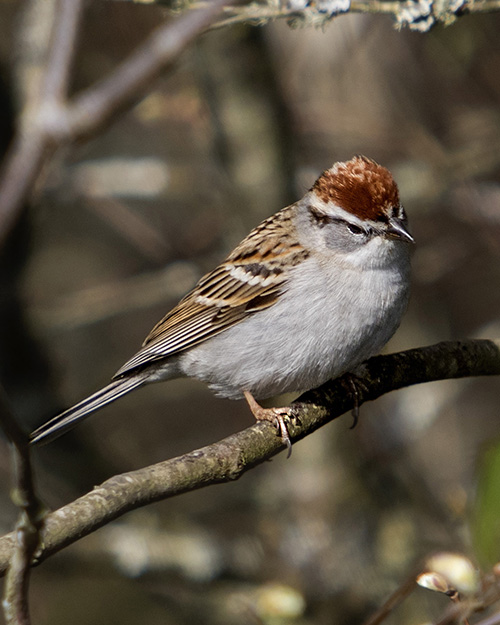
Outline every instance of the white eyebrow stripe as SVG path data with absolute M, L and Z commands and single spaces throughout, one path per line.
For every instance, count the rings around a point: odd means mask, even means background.
M 343 209 L 338 205 L 331 201 L 327 202 L 319 198 L 315 198 L 314 205 L 314 210 L 315 210 L 323 215 L 327 218 L 335 219 L 339 219 L 343 221 L 347 221 L 356 225 L 363 227 L 367 222 L 371 222 L 371 220 L 360 218 L 356 215 Z

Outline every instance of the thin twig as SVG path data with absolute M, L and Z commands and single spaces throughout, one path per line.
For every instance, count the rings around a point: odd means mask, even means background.
M 59 4 L 58 17 L 53 34 L 53 40 L 48 59 L 46 75 L 42 85 L 44 92 L 41 97 L 47 102 L 56 102 L 62 104 L 67 95 L 69 79 L 83 8 L 83 0 L 60 0 Z
M 14 502 L 20 509 L 20 513 L 15 532 L 13 536 L 11 556 L 9 560 L 2 604 L 6 625 L 26 625 L 30 624 L 28 597 L 30 570 L 34 553 L 38 547 L 43 519 L 43 508 L 35 492 L 30 456 L 29 438 L 20 428 L 10 411 L 2 392 L 0 392 L 0 425 L 12 444 L 13 460 L 15 476 L 15 485 L 11 496 Z
M 82 497 L 47 516 L 42 533 L 42 546 L 35 556 L 39 562 L 129 511 L 151 503 L 213 484 L 236 480 L 253 467 L 266 461 L 285 447 L 271 424 L 258 423 L 250 427 L 211 445 L 176 458 L 132 472 L 113 477 Z M 379 356 L 368 360 L 356 374 L 361 380 L 359 403 L 374 399 L 387 392 L 413 384 L 452 378 L 500 374 L 500 342 L 485 340 L 468 340 L 459 342 L 448 342 L 386 356 Z M 313 391 L 306 393 L 294 403 L 297 418 L 290 423 L 289 432 L 293 442 L 303 438 L 323 425 L 352 409 L 354 401 L 345 391 L 343 380 L 334 380 Z M 10 534 L 0 538 L 0 573 L 5 571 L 13 550 L 14 536 Z
M 52 154 L 56 147 L 51 136 L 51 128 L 56 120 L 61 120 L 60 110 L 64 107 L 63 98 L 65 97 L 75 40 L 82 11 L 82 0 L 60 0 L 60 10 L 55 11 L 55 20 L 52 29 L 45 23 L 44 30 L 52 30 L 52 39 L 47 32 L 41 41 L 49 49 L 36 50 L 42 59 L 47 58 L 47 62 L 33 88 L 28 88 L 23 90 L 26 101 L 21 104 L 22 109 L 18 119 L 18 128 L 16 136 L 8 152 L 0 177 L 0 247 L 16 221 L 44 165 Z M 40 2 L 32 2 L 29 8 L 35 15 L 37 6 Z M 38 28 L 38 24 L 32 19 L 30 25 L 32 30 Z M 31 36 L 29 32 L 24 34 L 25 38 Z
M 470 616 L 485 609 L 500 599 L 500 581 L 497 575 L 489 573 L 480 577 L 481 581 L 472 593 L 462 596 L 457 591 L 450 593 L 450 588 L 447 583 L 446 577 L 438 576 L 441 587 L 430 587 L 426 584 L 425 588 L 444 594 L 452 601 L 452 605 L 448 605 L 439 618 L 433 622 L 437 625 L 450 625 L 455 624 L 468 625 Z M 419 576 L 416 570 L 396 590 L 380 608 L 365 621 L 363 625 L 380 625 L 401 603 L 416 587 Z M 477 623 L 476 625 L 500 625 L 500 613 Z M 427 569 L 419 566 L 420 572 Z
M 415 575 L 412 575 L 396 589 L 381 607 L 368 618 L 362 625 L 380 625 L 394 610 L 402 601 L 412 593 L 416 586 Z
M 38 132 L 32 132 L 27 134 L 19 133 L 15 138 L 7 155 L 5 164 L 0 176 L 0 247 L 2 247 L 10 232 L 16 222 L 42 168 L 51 152 L 48 148 L 45 138 Z

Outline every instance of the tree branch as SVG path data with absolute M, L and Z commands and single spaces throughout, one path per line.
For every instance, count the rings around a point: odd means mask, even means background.
M 280 0 L 254 0 L 241 7 L 232 6 L 230 1 L 225 9 L 226 17 L 214 24 L 211 28 L 218 28 L 241 23 L 245 23 L 259 26 L 275 20 L 285 19 L 291 26 L 322 26 L 340 14 L 351 13 L 388 15 L 393 17 L 398 27 L 407 27 L 411 30 L 426 32 L 438 23 L 449 25 L 459 17 L 471 13 L 487 13 L 500 11 L 500 0 Z M 191 8 L 204 5 L 205 1 L 185 0 L 183 5 Z M 147 0 L 148 3 L 171 6 L 171 0 Z M 146 0 L 111 0 L 140 4 L 144 4 Z
M 47 103 L 53 102 L 57 106 L 62 104 L 67 96 L 68 85 L 73 58 L 75 51 L 80 22 L 83 11 L 83 0 L 61 0 L 58 6 L 59 14 L 55 25 L 52 44 L 49 51 L 46 72 L 42 86 L 44 92 L 42 96 Z
M 213 484 L 235 480 L 253 467 L 269 459 L 284 448 L 271 423 L 257 423 L 247 429 L 201 449 L 142 469 L 113 477 L 82 497 L 47 516 L 41 535 L 41 546 L 35 557 L 37 563 L 129 511 L 151 503 Z M 358 397 L 359 403 L 375 399 L 387 392 L 418 383 L 455 378 L 500 374 L 500 341 L 482 340 L 455 341 L 384 356 L 377 356 L 364 363 L 356 373 L 360 381 Z M 293 404 L 296 418 L 291 423 L 289 429 L 292 440 L 297 441 L 354 407 L 354 398 L 346 394 L 345 384 L 341 378 L 327 383 L 318 389 L 305 393 Z M 14 548 L 14 537 L 12 533 L 0 538 L 0 574 L 4 573 Z
M 20 428 L 10 410 L 2 390 L 0 390 L 0 426 L 11 442 L 16 481 L 11 497 L 14 502 L 20 509 L 20 513 L 15 532 L 12 536 L 10 555 L 6 564 L 7 574 L 2 603 L 3 610 L 7 625 L 29 625 L 30 621 L 28 603 L 28 596 L 30 569 L 34 554 L 39 544 L 40 532 L 43 519 L 43 508 L 35 492 L 30 456 L 29 438 Z
M 176 60 L 181 52 L 202 32 L 208 28 L 227 0 L 214 0 L 202 10 L 196 10 L 160 27 L 150 35 L 146 41 L 107 78 L 76 97 L 74 101 L 67 109 L 65 123 L 59 125 L 59 130 L 62 134 L 69 133 L 70 139 L 81 138 L 98 131 L 119 111 L 132 105 L 145 94 L 147 86 L 163 71 Z
M 76 96 L 69 102 L 65 99 L 69 72 L 81 10 L 82 0 L 61 0 L 61 10 L 57 13 L 52 46 L 46 53 L 49 61 L 35 91 L 31 92 L 19 121 L 19 127 L 0 174 L 0 245 L 3 243 L 35 185 L 39 173 L 57 148 L 67 143 L 74 142 L 97 132 L 115 115 L 133 104 L 145 94 L 152 80 L 175 61 L 183 50 L 215 20 L 226 0 L 214 0 L 201 9 L 190 12 L 172 21 L 163 24 L 107 78 Z

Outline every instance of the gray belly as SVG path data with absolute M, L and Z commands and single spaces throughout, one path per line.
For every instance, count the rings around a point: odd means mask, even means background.
M 184 374 L 204 381 L 220 396 L 234 399 L 241 398 L 243 390 L 249 390 L 256 398 L 261 399 L 286 392 L 304 390 L 315 387 L 354 368 L 359 363 L 378 352 L 397 329 L 408 300 L 407 279 L 399 274 L 388 275 L 387 270 L 376 270 L 362 273 L 357 282 L 359 288 L 343 297 L 338 295 L 346 290 L 330 278 L 322 282 L 305 275 L 270 308 L 252 314 L 242 322 L 179 356 L 179 365 Z M 373 297 L 373 293 L 379 293 L 380 297 Z M 381 284 L 391 286 L 381 289 Z

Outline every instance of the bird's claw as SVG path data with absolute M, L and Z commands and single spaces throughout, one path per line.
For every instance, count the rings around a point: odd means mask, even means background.
M 354 429 L 358 423 L 360 411 L 360 390 L 363 391 L 365 387 L 361 379 L 357 376 L 351 373 L 345 373 L 341 379 L 342 383 L 353 399 L 354 405 L 351 413 L 353 418 L 353 422 L 349 429 Z
M 287 460 L 290 456 L 292 451 L 292 445 L 287 425 L 284 418 L 290 418 L 292 415 L 292 408 L 288 407 L 268 408 L 262 407 L 254 398 L 252 394 L 245 390 L 244 395 L 253 414 L 257 421 L 268 421 L 275 425 L 282 441 L 285 445 L 287 449 Z

